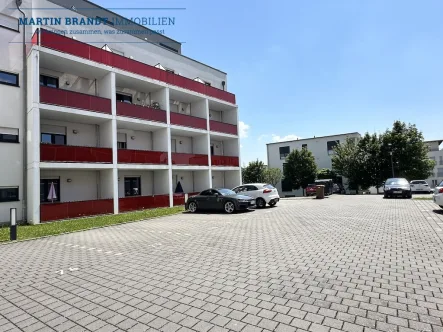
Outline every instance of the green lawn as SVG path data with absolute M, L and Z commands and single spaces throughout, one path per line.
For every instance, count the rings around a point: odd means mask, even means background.
M 412 199 L 416 200 L 433 200 L 433 198 L 431 197 L 416 197 Z
M 160 208 L 119 214 L 117 215 L 105 215 L 93 217 L 80 218 L 41 224 L 37 225 L 29 225 L 17 226 L 18 229 L 17 234 L 18 240 L 28 239 L 77 231 L 118 224 L 134 221 L 148 219 L 176 214 L 184 211 L 183 205 L 171 208 Z M 9 241 L 9 227 L 2 227 L 0 230 L 0 242 Z

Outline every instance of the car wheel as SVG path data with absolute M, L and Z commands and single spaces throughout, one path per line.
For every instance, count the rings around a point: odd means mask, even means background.
M 224 208 L 225 212 L 230 214 L 234 212 L 235 210 L 235 206 L 233 202 L 231 201 L 229 201 L 225 203 Z
M 384 197 L 385 199 L 388 198 L 388 195 L 384 194 Z
M 270 201 L 269 206 L 274 207 L 276 204 L 276 202 L 271 202 Z
M 439 205 L 441 209 L 442 208 L 443 210 L 443 205 Z
M 266 203 L 264 199 L 260 198 L 259 198 L 256 200 L 256 204 L 258 208 L 264 208 L 266 205 Z
M 188 206 L 188 210 L 192 213 L 195 213 L 197 210 L 197 204 L 194 202 L 190 202 Z

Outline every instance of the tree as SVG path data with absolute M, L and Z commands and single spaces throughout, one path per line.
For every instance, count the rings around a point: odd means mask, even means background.
M 292 189 L 297 190 L 301 188 L 305 189 L 310 183 L 314 182 L 317 174 L 317 166 L 314 157 L 311 152 L 306 149 L 302 149 L 300 150 L 292 150 L 286 158 L 286 163 L 283 170 L 284 174 L 284 178 L 291 184 Z
M 333 170 L 326 168 L 322 168 L 317 171 L 317 179 L 332 179 L 335 184 L 337 179 L 337 174 Z
M 274 186 L 276 186 L 281 180 L 283 176 L 283 175 L 282 171 L 278 168 L 267 168 L 264 173 L 264 182 L 268 183 Z
M 392 171 L 392 165 L 393 165 L 395 177 L 404 177 L 410 181 L 416 179 L 425 179 L 429 177 L 435 165 L 435 161 L 430 160 L 427 154 L 428 148 L 424 142 L 424 138 L 421 132 L 417 129 L 415 125 L 410 124 L 406 125 L 403 121 L 395 121 L 391 130 L 387 130 L 381 137 L 380 158 L 382 170 L 382 178 L 385 179 L 393 176 Z M 392 153 L 392 164 L 391 157 L 390 153 Z
M 243 183 L 260 183 L 265 181 L 265 175 L 266 167 L 262 161 L 257 160 L 251 162 L 245 167 L 242 170 L 242 177 Z
M 339 174 L 347 178 L 349 182 L 348 185 L 350 189 L 358 190 L 361 184 L 365 185 L 367 181 L 363 179 L 364 173 L 361 168 L 364 161 L 363 155 L 360 150 L 359 146 L 355 139 L 348 138 L 343 144 L 338 144 L 334 149 L 334 154 L 332 158 L 332 165 L 334 170 Z
M 362 171 L 360 177 L 360 184 L 364 189 L 374 186 L 377 188 L 377 194 L 380 187 L 385 179 L 383 174 L 382 167 L 385 163 L 381 154 L 381 138 L 376 134 L 371 134 L 367 133 L 359 140 L 358 145 L 359 151 L 361 155 L 361 159 L 362 163 L 360 167 Z

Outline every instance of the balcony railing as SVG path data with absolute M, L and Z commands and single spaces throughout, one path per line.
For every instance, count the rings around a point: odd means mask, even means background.
M 164 207 L 169 207 L 169 195 L 155 195 L 153 196 L 143 196 L 129 197 L 119 198 L 119 212 L 122 212 L 138 210 L 148 209 Z
M 40 102 L 42 103 L 63 106 L 73 108 L 86 110 L 103 113 L 110 114 L 112 113 L 111 104 L 111 100 L 106 98 L 99 97 L 77 92 L 43 86 L 40 86 Z
M 175 165 L 185 165 L 204 166 L 208 166 L 208 157 L 207 155 L 199 154 L 177 153 L 172 153 L 172 164 Z
M 42 222 L 56 220 L 74 218 L 86 216 L 105 214 L 113 213 L 113 199 L 102 199 L 100 200 L 96 200 L 82 201 L 72 202 L 50 203 L 45 203 L 40 205 L 40 218 Z
M 237 126 L 235 125 L 230 124 L 217 121 L 213 120 L 210 120 L 210 130 L 213 131 L 231 134 L 234 135 L 238 135 Z
M 138 105 L 131 104 L 123 102 L 117 102 L 117 115 L 141 119 L 151 121 L 155 121 L 165 123 L 167 122 L 166 117 L 166 111 Z
M 155 151 L 137 150 L 132 150 L 118 149 L 118 163 L 126 163 L 149 164 L 157 164 L 168 165 L 168 153 L 166 152 Z
M 201 129 L 207 130 L 207 120 L 199 117 L 197 117 L 183 114 L 172 112 L 170 114 L 170 118 L 171 124 Z
M 40 38 L 40 45 L 44 47 L 52 49 L 113 67 L 167 83 L 176 86 L 196 92 L 235 104 L 235 95 L 226 91 L 209 86 L 188 78 L 176 74 L 170 73 L 155 67 L 102 49 L 40 28 L 36 33 L 41 31 Z
M 60 162 L 83 163 L 112 163 L 112 149 L 108 148 L 87 147 L 75 146 L 60 145 L 44 144 L 40 144 L 40 160 L 44 162 Z
M 211 158 L 211 165 L 214 166 L 231 166 L 238 167 L 239 165 L 239 158 L 234 156 L 226 156 L 212 155 Z

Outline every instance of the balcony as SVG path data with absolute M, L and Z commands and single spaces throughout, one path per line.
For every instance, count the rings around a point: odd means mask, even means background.
M 171 112 L 170 114 L 170 118 L 171 124 L 195 128 L 200 129 L 207 130 L 207 124 L 206 119 L 189 115 Z
M 217 121 L 213 120 L 210 120 L 210 130 L 213 131 L 230 134 L 234 135 L 238 135 L 237 126 L 235 125 L 230 124 Z
M 155 67 L 102 49 L 58 34 L 53 33 L 47 30 L 39 29 L 35 33 L 41 32 L 40 37 L 40 44 L 41 46 L 76 56 L 133 73 L 156 80 L 209 96 L 235 104 L 235 95 L 226 91 L 209 86 L 177 74 L 170 73 Z M 31 40 L 35 43 L 35 36 Z
M 113 213 L 113 199 L 102 199 L 100 200 L 77 201 L 75 202 L 49 203 L 41 204 L 40 209 L 40 217 L 42 222 L 56 220 L 74 218 L 96 215 Z
M 175 165 L 183 165 L 204 166 L 208 166 L 208 156 L 203 154 L 199 154 L 177 153 L 172 153 L 172 164 Z
M 58 162 L 81 163 L 112 163 L 112 149 L 108 148 L 87 147 L 75 146 L 60 145 L 44 144 L 40 144 L 40 161 L 45 162 Z
M 143 196 L 129 197 L 119 198 L 119 212 L 123 212 L 139 210 L 156 208 L 165 207 L 169 207 L 169 195 L 155 195 L 153 196 Z
M 168 165 L 168 153 L 166 152 L 155 151 L 137 150 L 132 150 L 118 149 L 118 163 L 122 163 L 151 164 L 155 164 Z
M 239 165 L 239 158 L 234 156 L 226 156 L 212 155 L 211 158 L 211 165 L 214 166 L 219 166 L 234 167 L 238 167 Z
M 117 115 L 122 116 L 136 118 L 145 120 L 165 123 L 167 122 L 166 115 L 166 111 L 138 105 L 131 104 L 123 102 L 117 102 Z
M 55 105 L 91 111 L 103 113 L 108 114 L 112 114 L 111 103 L 110 99 L 94 96 L 82 93 L 76 92 L 60 89 L 42 86 L 40 86 L 40 102 L 42 103 Z

